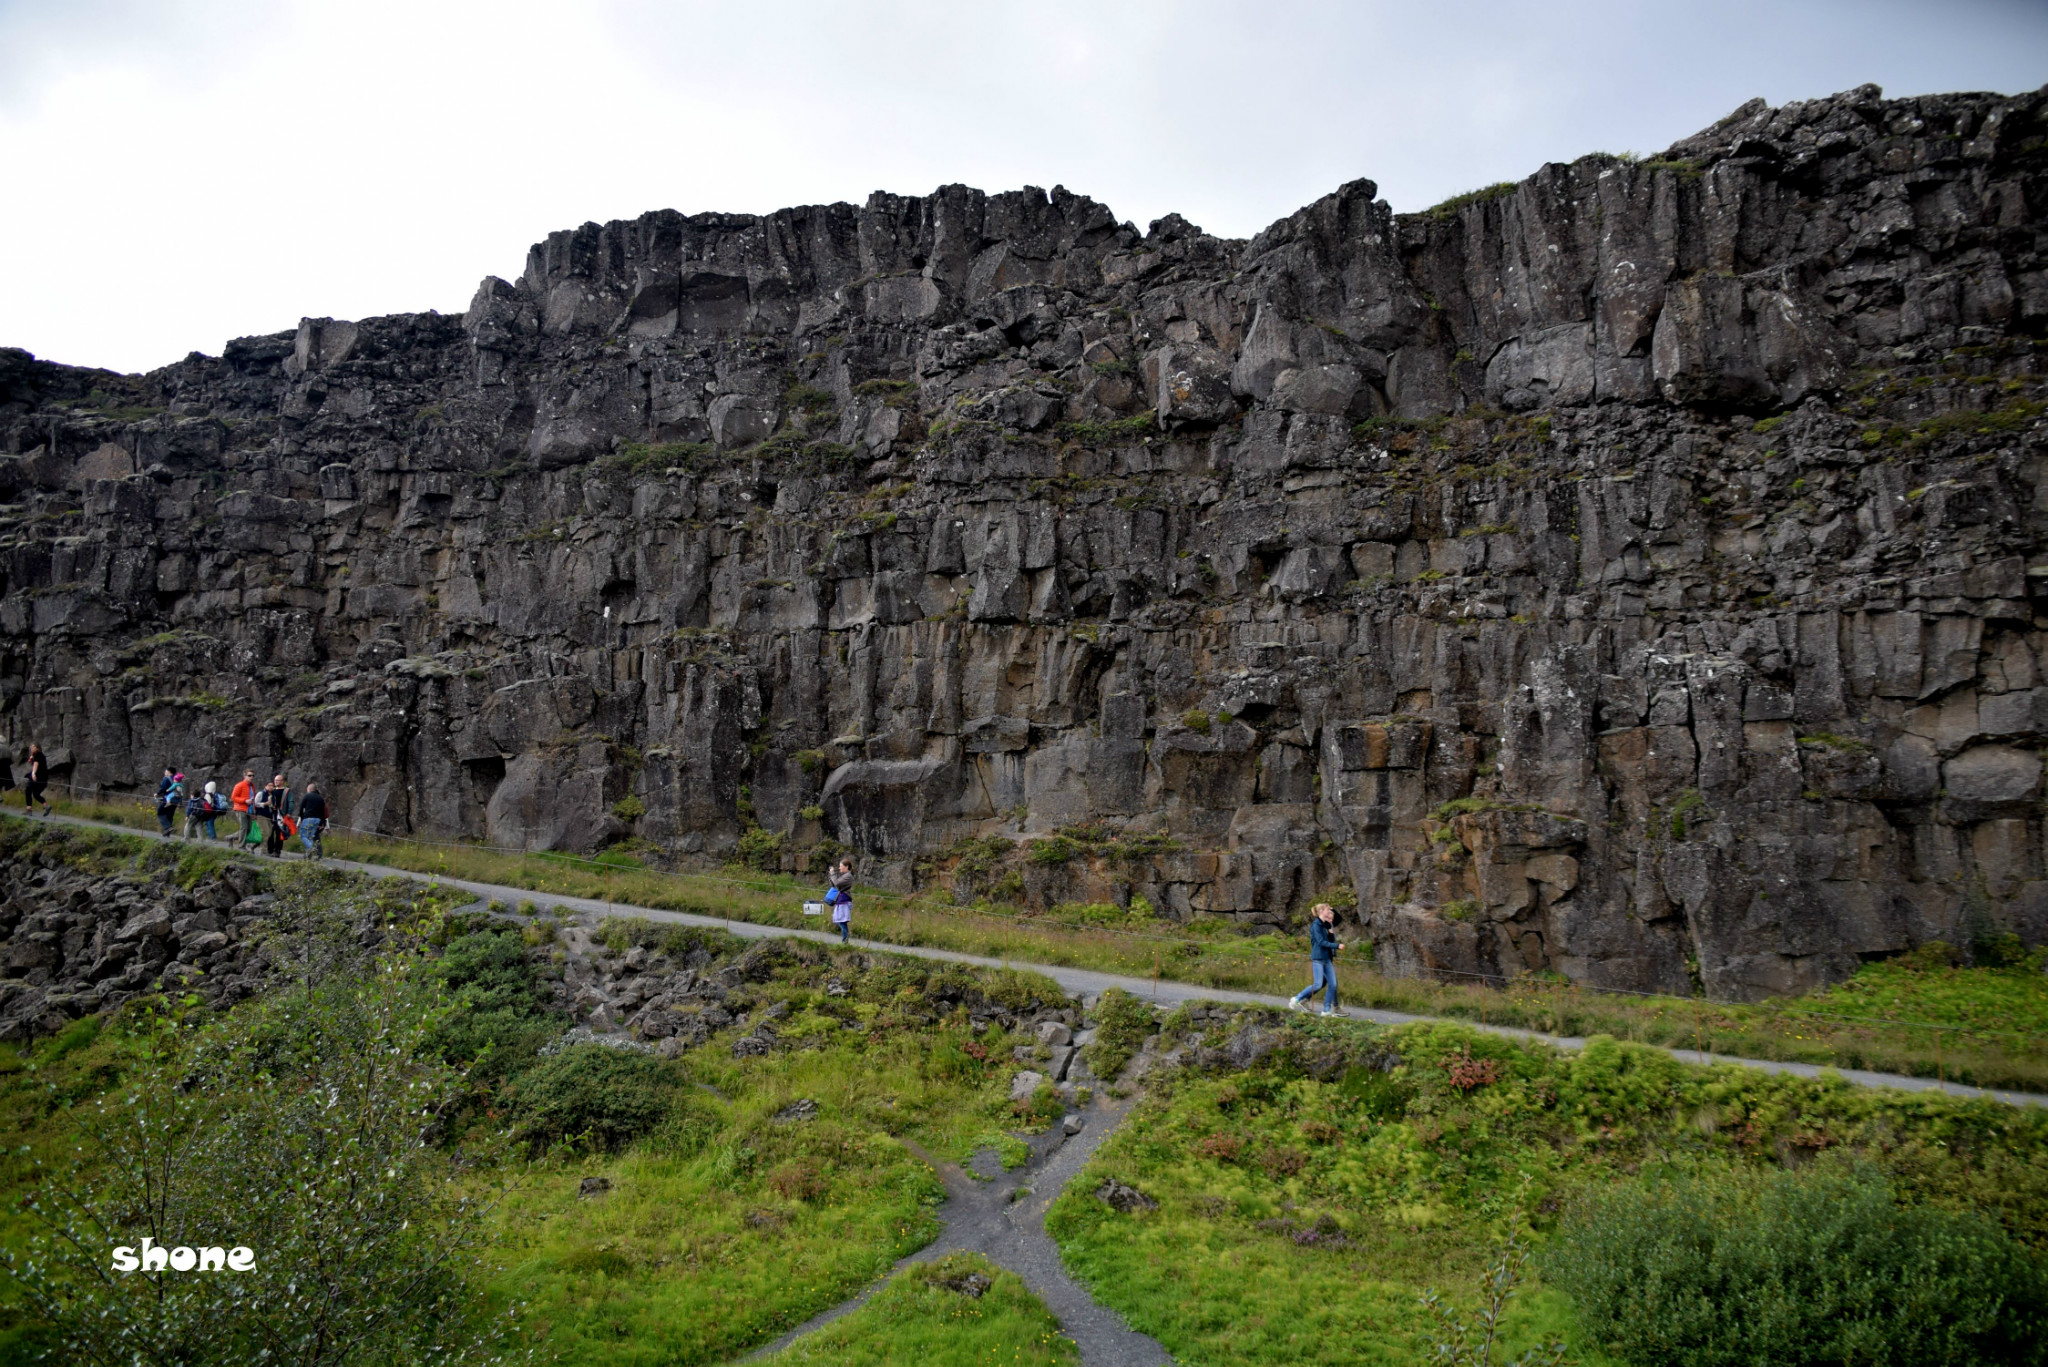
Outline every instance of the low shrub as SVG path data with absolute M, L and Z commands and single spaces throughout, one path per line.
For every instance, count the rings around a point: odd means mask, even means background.
M 1157 1017 L 1148 1005 L 1119 988 L 1110 988 L 1102 994 L 1095 1006 L 1095 1036 L 1083 1051 L 1084 1058 L 1096 1076 L 1110 1081 L 1120 1074 L 1147 1037 L 1159 1028 Z
M 758 827 L 753 827 L 744 832 L 739 839 L 736 852 L 738 862 L 763 872 L 779 871 L 784 843 L 784 835 Z
M 1870 1171 L 1837 1165 L 1826 1170 L 1631 1182 L 1589 1192 L 1575 1203 L 1545 1264 L 1545 1278 L 1575 1296 L 1582 1324 L 1628 1363 L 1677 1367 L 1737 1367 L 1765 1361 L 1781 1367 L 1849 1363 L 1881 1365 L 2031 1363 L 2048 1362 L 2048 1277 L 2038 1259 L 1988 1217 L 1921 1206 L 1899 1206 L 1887 1181 Z
M 788 1200 L 802 1202 L 814 1201 L 826 1194 L 830 1183 L 815 1164 L 795 1161 L 779 1165 L 769 1176 L 768 1185 L 781 1196 Z
M 430 1045 L 441 1058 L 462 1067 L 494 1054 L 514 1056 L 530 1054 L 560 1029 L 560 1022 L 548 1010 L 519 928 L 508 925 L 495 925 L 453 938 L 430 968 L 431 975 L 447 987 L 457 1007 L 436 1024 Z
M 542 1059 L 510 1081 L 504 1094 L 512 1115 L 514 1135 L 536 1153 L 563 1143 L 611 1152 L 659 1128 L 671 1113 L 677 1082 L 671 1068 L 661 1060 L 639 1052 L 594 1043 L 575 1045 Z

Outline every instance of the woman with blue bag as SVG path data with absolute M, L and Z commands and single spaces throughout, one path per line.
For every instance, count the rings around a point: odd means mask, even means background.
M 829 885 L 826 894 L 826 901 L 831 910 L 832 920 L 840 935 L 843 944 L 849 941 L 853 880 L 853 868 L 850 860 L 842 860 L 835 871 L 830 874 Z

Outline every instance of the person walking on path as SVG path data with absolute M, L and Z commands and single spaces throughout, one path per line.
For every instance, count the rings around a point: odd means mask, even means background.
M 286 831 L 285 823 L 293 811 L 292 794 L 281 774 L 276 774 L 267 786 L 258 793 L 252 803 L 252 812 L 266 822 L 264 845 L 265 853 L 272 857 L 281 857 Z
M 850 860 L 842 860 L 835 871 L 830 874 L 829 880 L 828 899 L 832 904 L 832 920 L 839 933 L 843 944 L 849 941 L 853 883 L 854 879 L 853 868 Z
M 183 800 L 183 778 L 173 767 L 167 765 L 156 791 L 156 810 L 162 837 L 168 838 L 172 835 L 173 823 Z
M 203 814 L 201 821 L 207 839 L 211 841 L 220 839 L 216 824 L 220 816 L 228 810 L 227 799 L 220 793 L 216 781 L 209 781 L 205 784 L 202 798 Z
M 25 811 L 31 811 L 40 802 L 43 808 L 42 815 L 46 817 L 51 814 L 51 807 L 45 797 L 48 780 L 48 765 L 45 755 L 38 744 L 31 743 L 28 750 L 27 771 L 24 785 Z
M 198 838 L 202 832 L 212 839 L 212 832 L 207 829 L 212 819 L 209 793 L 204 790 L 194 789 L 187 795 L 184 805 L 183 837 L 189 840 Z M 213 785 L 209 783 L 206 789 L 211 789 Z
M 1333 906 L 1325 903 L 1314 906 L 1310 925 L 1312 980 L 1310 985 L 1290 999 L 1290 1009 L 1301 1010 L 1319 987 L 1325 989 L 1325 1004 L 1321 1014 L 1328 1015 L 1335 1014 L 1337 1009 L 1337 982 L 1334 970 L 1334 954 L 1345 946 L 1335 936 Z
M 255 794 L 254 771 L 245 769 L 243 776 L 231 791 L 230 797 L 232 808 L 239 818 L 238 841 L 247 845 L 252 819 L 250 812 L 251 804 Z
M 307 858 L 316 860 L 322 858 L 321 833 L 327 823 L 328 811 L 326 799 L 315 782 L 309 782 L 298 806 L 299 836 L 305 849 Z

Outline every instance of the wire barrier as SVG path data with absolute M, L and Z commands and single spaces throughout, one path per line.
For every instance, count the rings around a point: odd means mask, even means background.
M 1445 985 L 1491 988 L 1524 1007 L 1521 998 L 1552 1001 L 1542 1009 L 1560 1020 L 1581 1007 L 1582 995 L 1667 1003 L 1670 1013 L 1698 1012 L 1720 1006 L 1768 1013 L 1769 1023 L 1823 1022 L 1852 1026 L 1879 1026 L 1933 1032 L 1937 1051 L 1944 1035 L 2048 1044 L 2048 1034 L 1891 1017 L 1853 1016 L 1718 1000 L 1702 995 L 1688 998 L 1539 977 L 1476 973 L 1426 966 L 1415 977 Z M 1168 935 L 1126 927 L 1069 923 L 1032 915 L 938 904 L 914 895 L 861 887 L 854 901 L 892 905 L 901 911 L 959 922 L 980 922 L 1043 938 L 1103 936 L 1138 943 L 1217 953 L 1211 967 L 1279 969 L 1299 965 L 1302 954 L 1232 953 L 1227 940 Z M 664 870 L 555 851 L 535 851 L 472 841 L 452 841 L 345 826 L 330 821 L 322 828 L 372 841 L 534 860 L 544 864 L 578 866 L 606 876 L 638 875 L 738 888 L 764 897 L 794 892 L 768 877 L 745 878 L 706 872 Z M 47 786 L 87 795 L 73 802 L 104 807 L 133 806 L 154 814 L 154 799 L 139 793 L 52 781 Z M 1400 980 L 1374 969 L 1356 969 L 1385 984 Z M 1710 1027 L 1701 1019 L 1696 1026 L 1702 1042 Z M 1164 967 L 1155 953 L 1155 979 Z M 541 889 L 526 889 L 556 896 L 572 895 Z M 1946 1066 L 1937 1058 L 1937 1070 L 1945 1075 Z M 1562 997 L 1570 997 L 1572 1008 L 1564 1008 Z M 216 819 L 240 816 L 232 810 Z M 1486 1012 L 1483 1002 L 1478 1007 L 1483 1022 Z M 1741 1028 L 1731 1021 L 1723 1028 Z

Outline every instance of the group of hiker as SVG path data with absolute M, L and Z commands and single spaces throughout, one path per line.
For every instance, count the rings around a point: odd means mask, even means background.
M 323 858 L 321 839 L 329 818 L 328 804 L 317 783 L 308 782 L 303 793 L 295 793 L 282 774 L 275 774 L 267 784 L 257 787 L 255 771 L 249 769 L 225 796 L 212 779 L 195 789 L 174 766 L 166 765 L 157 788 L 154 803 L 162 837 L 169 838 L 181 812 L 184 838 L 226 839 L 244 845 L 261 845 L 269 856 L 280 857 L 292 836 L 301 842 L 306 858 Z M 216 824 L 231 817 L 238 828 L 223 835 Z
M 156 808 L 162 837 L 170 838 L 179 811 L 184 813 L 184 838 L 230 839 L 249 845 L 261 843 L 272 858 L 281 856 L 288 838 L 296 834 L 309 859 L 322 858 L 321 835 L 329 820 L 328 804 L 317 783 L 308 782 L 303 793 L 296 795 L 279 773 L 266 786 L 256 787 L 254 770 L 245 770 L 241 779 L 224 798 L 210 779 L 199 790 L 188 790 L 186 777 L 173 766 L 166 766 L 156 792 Z M 1311 984 L 1288 1000 L 1292 1010 L 1309 1009 L 1308 1002 L 1319 989 L 1325 993 L 1321 1015 L 1337 1014 L 1338 1002 L 1335 956 L 1345 946 L 1336 936 L 1334 906 L 1319 902 L 1310 918 Z M 854 880 L 853 862 L 844 858 L 830 871 L 824 901 L 843 943 L 849 942 Z M 45 817 L 52 811 L 44 796 L 48 785 L 48 764 L 39 746 L 30 744 L 24 788 L 25 806 L 30 812 L 41 802 Z M 226 837 L 217 833 L 216 823 L 232 815 L 240 828 Z
M 184 839 L 230 840 L 245 846 L 261 845 L 269 856 L 281 857 L 290 838 L 297 837 L 308 859 L 323 858 L 322 835 L 329 822 L 329 803 L 316 782 L 307 782 L 303 793 L 295 793 L 282 774 L 275 774 L 268 784 L 258 786 L 254 770 L 245 770 L 240 780 L 225 795 L 212 779 L 195 788 L 174 765 L 166 765 L 155 791 L 154 804 L 162 838 L 171 838 L 181 816 Z M 45 796 L 50 782 L 48 758 L 38 744 L 30 743 L 23 785 L 25 811 L 32 815 L 40 804 L 42 816 L 50 816 L 53 808 Z M 219 823 L 232 820 L 233 830 L 222 831 Z

